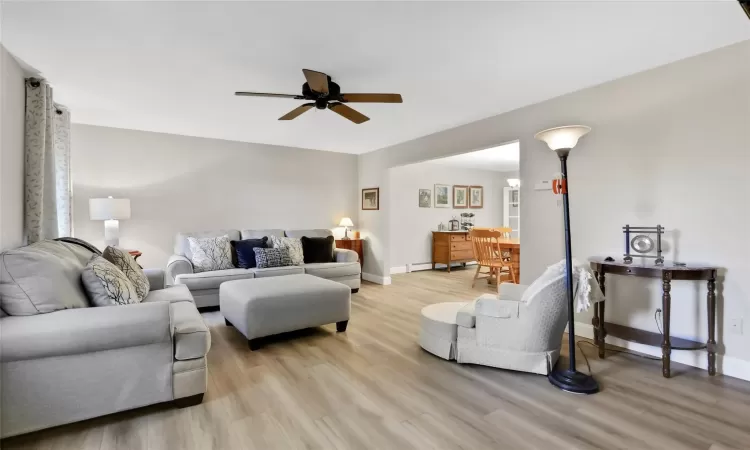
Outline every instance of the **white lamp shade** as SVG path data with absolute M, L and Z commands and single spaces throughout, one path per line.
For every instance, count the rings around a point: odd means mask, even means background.
M 89 199 L 90 220 L 110 220 L 129 219 L 131 215 L 130 200 L 127 199 L 103 198 Z
M 548 129 L 540 132 L 535 135 L 535 139 L 546 142 L 549 147 L 553 151 L 561 149 L 571 149 L 575 147 L 579 139 L 592 130 L 589 126 L 575 125 L 571 125 Z
M 520 179 L 507 179 L 508 185 L 513 188 L 519 187 L 520 185 Z
M 353 227 L 354 225 L 351 219 L 347 217 L 343 217 L 345 218 L 342 218 L 339 224 L 339 226 L 344 227 Z

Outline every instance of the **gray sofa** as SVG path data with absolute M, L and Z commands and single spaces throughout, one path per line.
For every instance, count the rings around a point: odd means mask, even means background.
M 333 235 L 330 229 L 293 230 L 268 229 L 266 230 L 224 230 L 190 233 L 178 233 L 175 238 L 174 255 L 169 259 L 166 270 L 168 285 L 186 285 L 190 290 L 198 307 L 206 307 L 219 306 L 219 287 L 223 282 L 243 279 L 282 276 L 296 274 L 307 274 L 339 282 L 348 286 L 356 293 L 361 286 L 361 268 L 357 253 L 350 250 L 334 249 L 334 260 L 326 263 L 305 264 L 297 266 L 257 269 L 240 269 L 240 268 L 194 273 L 192 263 L 188 237 L 213 237 L 227 235 L 232 240 L 261 238 L 265 236 L 270 236 L 299 238 L 303 236 L 312 237 L 325 237 Z
M 163 269 L 146 270 L 152 289 L 142 303 L 122 306 L 90 307 L 80 279 L 81 272 L 93 253 L 77 244 L 53 241 L 42 241 L 35 244 L 0 253 L 0 410 L 0 437 L 7 437 L 156 403 L 173 401 L 180 407 L 200 402 L 207 385 L 206 355 L 210 347 L 210 334 L 201 317 L 186 286 L 165 287 Z

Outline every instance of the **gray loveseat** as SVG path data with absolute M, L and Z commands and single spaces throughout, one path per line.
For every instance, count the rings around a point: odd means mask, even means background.
M 201 317 L 186 286 L 164 287 L 164 270 L 146 270 L 152 289 L 142 303 L 122 306 L 90 307 L 81 280 L 81 272 L 94 252 L 76 244 L 54 241 L 43 241 L 0 254 L 0 400 L 0 437 L 7 437 L 156 403 L 174 401 L 179 407 L 201 402 L 207 381 L 206 355 L 210 347 L 210 334 Z
M 190 233 L 178 233 L 175 238 L 174 255 L 169 259 L 166 271 L 168 285 L 186 285 L 190 290 L 198 307 L 219 306 L 219 286 L 226 281 L 254 278 L 271 277 L 298 274 L 307 274 L 339 282 L 348 286 L 356 293 L 361 286 L 361 268 L 357 253 L 350 250 L 334 249 L 334 260 L 327 263 L 318 263 L 287 267 L 242 269 L 240 268 L 194 273 L 188 237 L 214 237 L 226 235 L 232 240 L 255 239 L 267 236 L 270 240 L 271 236 L 300 238 L 304 236 L 311 237 L 326 237 L 332 235 L 332 231 L 328 229 L 294 230 L 269 229 L 265 230 L 224 230 Z

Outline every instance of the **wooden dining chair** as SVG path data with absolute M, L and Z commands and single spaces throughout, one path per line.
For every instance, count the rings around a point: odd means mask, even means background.
M 509 229 L 478 229 L 474 228 L 470 232 L 472 242 L 474 250 L 474 255 L 477 262 L 477 269 L 472 284 L 472 289 L 481 273 L 486 273 L 489 275 L 483 278 L 495 279 L 499 284 L 500 278 L 504 275 L 514 283 L 518 283 L 515 278 L 514 263 L 510 258 L 510 253 L 503 249 L 501 245 L 502 240 L 509 238 L 510 234 Z M 481 272 L 482 267 L 487 267 L 490 272 Z

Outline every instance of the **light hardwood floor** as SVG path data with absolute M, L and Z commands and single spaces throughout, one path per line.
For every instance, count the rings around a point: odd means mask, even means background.
M 583 346 L 603 392 L 592 396 L 576 396 L 558 391 L 542 376 L 446 362 L 420 350 L 417 341 L 420 308 L 429 303 L 472 299 L 482 292 L 492 292 L 484 282 L 470 289 L 473 270 L 460 270 L 449 273 L 429 271 L 393 276 L 393 285 L 384 287 L 366 283 L 352 301 L 352 316 L 346 333 L 337 334 L 333 325 L 285 336 L 257 352 L 250 352 L 242 335 L 225 325 L 219 311 L 203 314 L 211 329 L 213 342 L 209 357 L 209 386 L 203 404 L 185 409 L 157 405 L 1 441 L 0 448 L 80 449 L 296 449 L 300 448 L 351 449 L 610 449 L 707 449 L 750 448 L 750 383 L 722 376 L 708 377 L 707 372 L 673 363 L 674 378 L 668 380 L 661 377 L 660 363 L 631 355 L 615 354 L 601 361 L 592 347 Z

